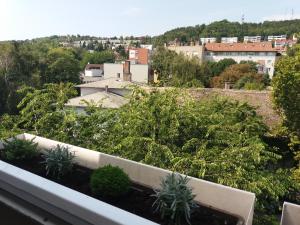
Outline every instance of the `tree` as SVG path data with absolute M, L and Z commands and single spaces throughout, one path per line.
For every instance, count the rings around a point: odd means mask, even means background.
M 51 49 L 47 55 L 46 60 L 46 68 L 43 74 L 42 75 L 42 79 L 43 83 L 55 83 L 66 82 L 79 83 L 80 79 L 79 75 L 80 69 L 79 61 L 75 58 L 75 56 L 73 52 L 67 49 L 61 48 L 57 48 L 55 49 Z
M 69 83 L 62 83 L 58 84 L 48 84 L 44 85 L 43 89 L 36 89 L 29 87 L 25 87 L 19 91 L 21 93 L 25 96 L 19 104 L 18 107 L 20 110 L 20 122 L 21 126 L 29 130 L 33 130 L 39 135 L 47 136 L 52 133 L 49 131 L 55 129 L 61 124 L 60 118 L 64 115 L 63 111 L 64 105 L 68 100 L 68 99 L 77 95 L 77 91 L 74 89 L 73 84 Z
M 243 88 L 244 86 L 247 82 L 256 83 L 262 83 L 263 79 L 263 76 L 254 72 L 252 66 L 249 64 L 233 64 L 225 69 L 219 76 L 213 77 L 212 82 L 212 86 L 218 88 L 223 88 L 226 81 L 235 84 L 236 84 L 236 88 Z M 240 79 L 244 79 L 242 81 L 238 82 Z M 245 77 L 247 78 L 245 81 Z
M 95 52 L 91 53 L 87 52 L 83 55 L 83 58 L 80 64 L 81 64 L 81 68 L 84 68 L 88 63 L 93 64 L 94 64 L 113 63 L 115 60 L 115 56 L 113 52 L 111 51 L 103 51 L 99 52 Z

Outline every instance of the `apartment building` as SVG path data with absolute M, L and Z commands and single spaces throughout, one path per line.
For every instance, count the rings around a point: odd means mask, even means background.
M 129 48 L 129 59 L 131 62 L 131 64 L 144 64 L 144 65 L 149 63 L 150 57 L 149 58 L 150 50 L 147 48 Z
M 268 41 L 282 40 L 286 40 L 287 39 L 287 35 L 271 35 L 273 36 L 268 36 Z
M 202 62 L 203 60 L 204 53 L 204 49 L 203 45 L 194 45 L 190 46 L 168 46 L 167 48 L 170 50 L 174 51 L 179 54 L 182 54 L 188 57 L 195 57 L 199 58 L 199 61 Z
M 221 43 L 237 43 L 238 41 L 238 37 L 222 37 L 221 39 Z
M 230 58 L 234 59 L 238 63 L 242 61 L 252 61 L 257 62 L 264 71 L 269 74 L 270 78 L 272 78 L 274 71 L 274 67 L 276 59 L 277 51 L 273 46 L 271 42 L 260 42 L 256 43 L 229 43 L 231 44 L 225 43 L 207 43 L 205 46 L 205 60 L 212 61 L 219 61 L 223 59 Z
M 254 43 L 261 42 L 262 38 L 261 36 L 244 36 L 244 42 L 247 42 L 245 43 L 249 42 Z
M 210 37 L 206 38 L 200 38 L 200 40 L 202 44 L 202 45 L 208 43 L 213 43 L 217 42 L 217 39 L 214 37 Z

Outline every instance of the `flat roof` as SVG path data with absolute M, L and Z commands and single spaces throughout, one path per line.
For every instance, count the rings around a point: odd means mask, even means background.
M 122 80 L 124 79 L 118 78 L 109 78 L 89 83 L 77 85 L 76 87 L 83 88 L 106 88 L 104 87 L 108 86 L 108 88 L 125 88 L 131 85 L 146 86 L 144 85 L 139 83 L 127 81 Z
M 86 107 L 87 105 L 85 101 L 96 104 L 103 107 L 104 108 L 119 108 L 127 103 L 128 103 L 129 100 L 121 96 L 109 92 L 101 91 L 103 92 L 99 92 L 88 95 L 78 97 L 70 99 L 69 100 L 65 105 L 65 106 L 74 107 Z

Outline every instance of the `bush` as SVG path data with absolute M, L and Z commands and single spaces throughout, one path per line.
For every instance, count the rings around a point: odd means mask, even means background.
M 247 90 L 262 90 L 264 89 L 264 85 L 262 83 L 252 82 L 247 82 L 246 84 L 245 82 L 244 89 Z
M 37 144 L 33 142 L 33 138 L 32 140 L 21 140 L 14 137 L 12 140 L 8 141 L 4 141 L 4 148 L 2 153 L 4 158 L 9 161 L 17 161 L 28 160 L 33 158 L 38 155 Z
M 167 176 L 166 179 L 162 180 L 161 186 L 161 190 L 156 191 L 154 195 L 156 198 L 156 200 L 152 206 L 156 206 L 156 211 L 159 211 L 162 217 L 163 218 L 167 217 L 171 219 L 176 225 L 180 225 L 183 217 L 187 223 L 190 224 L 190 219 L 191 211 L 197 206 L 194 200 L 195 196 L 192 192 L 191 188 L 187 186 L 188 181 L 189 181 L 187 177 L 182 177 L 181 175 L 177 175 L 173 173 L 173 174 Z
M 73 160 L 75 156 L 75 153 L 70 152 L 68 148 L 63 146 L 57 145 L 57 147 L 53 149 L 47 150 L 45 154 L 43 156 L 45 160 L 43 163 L 45 164 L 47 175 L 50 174 L 50 175 L 59 179 L 72 171 L 73 165 L 74 164 Z
M 100 196 L 109 197 L 114 197 L 112 198 L 118 197 L 128 192 L 130 185 L 130 181 L 128 176 L 121 168 L 112 166 L 111 165 L 107 165 L 94 171 L 91 177 L 90 185 L 93 193 L 96 195 Z

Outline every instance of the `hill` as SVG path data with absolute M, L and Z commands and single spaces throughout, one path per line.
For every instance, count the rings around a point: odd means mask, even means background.
M 287 37 L 292 37 L 293 34 L 300 32 L 300 19 L 294 19 L 296 20 L 274 21 L 267 21 L 260 23 L 247 23 L 231 22 L 227 20 L 217 21 L 207 25 L 204 24 L 200 25 L 184 27 L 177 28 L 166 32 L 162 35 L 157 36 L 152 38 L 152 43 L 157 45 L 172 41 L 178 38 L 180 42 L 186 43 L 192 40 L 197 40 L 201 37 L 215 37 L 220 40 L 222 36 L 223 37 L 230 37 L 232 36 L 239 37 L 240 41 L 244 36 L 252 36 L 259 35 L 264 37 L 270 35 L 280 35 L 285 34 L 289 36 Z

